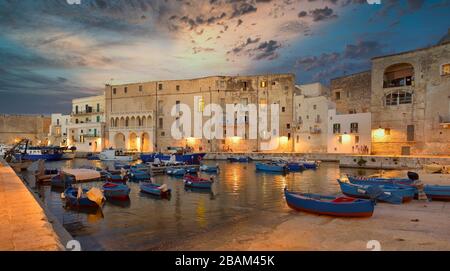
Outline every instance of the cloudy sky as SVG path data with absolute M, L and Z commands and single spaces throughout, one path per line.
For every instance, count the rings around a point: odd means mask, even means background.
M 382 5 L 370 5 L 364 0 L 122 0 L 81 0 L 81 5 L 69 5 L 75 0 L 0 0 L 0 113 L 36 113 L 69 112 L 72 98 L 100 93 L 107 82 L 114 84 L 141 81 L 188 78 L 211 75 L 225 75 L 292 72 L 296 74 L 298 84 L 320 81 L 328 85 L 330 78 L 370 69 L 370 57 L 408 50 L 435 44 L 446 34 L 450 24 L 450 0 L 381 0 Z

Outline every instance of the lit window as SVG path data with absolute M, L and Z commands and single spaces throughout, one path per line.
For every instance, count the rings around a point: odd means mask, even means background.
M 261 89 L 262 88 L 266 88 L 267 86 L 267 81 L 261 81 L 260 84 Z
M 450 63 L 446 63 L 448 64 L 443 64 L 441 67 L 441 75 L 450 75 Z

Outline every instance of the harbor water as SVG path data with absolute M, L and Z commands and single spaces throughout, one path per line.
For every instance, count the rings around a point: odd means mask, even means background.
M 36 186 L 29 172 L 24 178 L 40 197 L 46 206 L 76 240 L 81 242 L 83 250 L 160 250 L 169 249 L 178 243 L 214 229 L 231 225 L 237 221 L 256 220 L 247 222 L 257 224 L 259 215 L 263 212 L 283 213 L 292 212 L 285 203 L 283 191 L 285 187 L 297 191 L 326 194 L 339 194 L 339 187 L 336 181 L 342 174 L 366 175 L 376 173 L 372 170 L 340 169 L 338 163 L 322 163 L 319 169 L 284 175 L 255 172 L 255 163 L 236 163 L 207 161 L 206 164 L 219 164 L 221 171 L 215 175 L 201 173 L 200 176 L 205 177 L 216 176 L 212 191 L 199 191 L 185 190 L 182 178 L 171 177 L 163 175 L 154 177 L 156 184 L 167 184 L 172 190 L 171 199 L 162 199 L 140 193 L 139 183 L 128 182 L 131 189 L 130 201 L 107 201 L 102 209 L 94 212 L 82 212 L 66 209 L 61 198 L 61 190 L 53 191 L 50 186 Z M 46 162 L 46 168 L 76 168 L 87 165 L 101 167 L 112 167 L 112 163 L 77 159 L 70 161 Z M 102 182 L 82 183 L 85 188 L 102 186 Z

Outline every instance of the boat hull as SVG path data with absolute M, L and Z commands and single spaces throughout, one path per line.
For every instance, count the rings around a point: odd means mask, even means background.
M 108 199 L 121 200 L 125 200 L 129 198 L 130 191 L 131 191 L 129 187 L 127 185 L 111 183 L 107 183 L 102 187 L 104 195 Z
M 285 189 L 285 196 L 287 204 L 292 209 L 305 212 L 322 215 L 326 215 L 340 217 L 372 217 L 375 203 L 369 200 L 353 199 L 349 202 L 332 202 L 339 199 L 335 197 L 326 197 L 318 195 L 310 194 L 292 193 Z
M 166 196 L 170 194 L 171 193 L 171 189 L 166 190 L 168 191 L 163 191 L 161 190 L 159 185 L 149 184 L 151 183 L 147 183 L 145 184 L 141 184 L 140 186 L 141 192 L 155 196 Z
M 176 161 L 179 162 L 190 164 L 200 164 L 203 158 L 206 154 L 207 153 L 196 153 L 194 154 L 183 154 L 185 155 L 178 154 L 174 154 L 175 156 Z M 161 161 L 166 161 L 170 160 L 171 156 L 172 155 L 158 154 L 152 153 L 154 154 L 141 154 L 140 156 L 141 160 L 145 163 L 153 162 L 157 158 Z
M 24 160 L 39 161 L 37 160 L 53 161 L 57 161 L 62 160 L 63 154 L 61 153 L 57 153 L 55 154 L 41 154 L 37 155 L 31 154 L 18 154 L 17 153 L 16 158 Z
M 414 197 L 415 193 L 414 189 L 397 187 L 392 185 L 391 186 L 385 185 L 374 186 L 368 185 L 360 185 L 349 183 L 345 183 L 338 180 L 340 186 L 343 194 L 350 197 L 369 199 L 372 195 L 372 197 L 376 197 L 377 200 L 394 204 L 399 204 L 411 201 Z M 379 191 L 374 190 L 379 187 Z M 376 187 L 375 189 L 370 187 Z
M 78 200 L 77 195 L 78 191 L 76 189 L 72 188 L 67 188 L 64 192 L 65 200 L 67 205 L 71 207 L 82 208 L 97 208 L 100 206 L 95 202 L 90 200 L 85 196 L 84 196 L 79 199 Z M 83 189 L 84 194 L 88 191 L 84 189 L 84 191 Z
M 261 163 L 257 163 L 256 166 L 256 170 L 258 171 L 267 172 L 280 173 L 284 173 L 288 172 L 288 168 L 287 166 L 275 165 L 270 165 Z

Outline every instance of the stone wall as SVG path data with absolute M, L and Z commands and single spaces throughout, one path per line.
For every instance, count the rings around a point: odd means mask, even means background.
M 46 145 L 49 132 L 49 128 L 51 123 L 51 119 L 49 116 L 15 115 L 0 115 L 0 144 L 12 145 L 18 140 L 25 138 L 31 140 L 34 145 L 40 145 L 38 144 Z
M 370 112 L 371 90 L 371 72 L 369 71 L 359 73 L 332 79 L 330 87 L 331 91 L 331 100 L 336 103 L 337 114 L 362 113 Z
M 442 125 L 440 117 L 448 118 L 450 114 L 450 75 L 441 75 L 441 64 L 450 63 L 450 44 L 442 45 L 373 59 L 372 80 L 372 91 L 371 108 L 373 121 L 372 126 L 373 130 L 379 129 L 387 131 L 373 138 L 373 154 L 407 154 L 418 155 L 422 154 L 433 155 L 450 155 L 450 130 Z M 410 65 L 413 69 L 413 79 L 410 85 L 390 87 L 384 83 L 386 77 L 385 72 L 394 65 Z M 392 93 L 400 92 L 412 93 L 412 102 L 395 105 L 386 105 L 386 97 Z M 408 138 L 408 126 L 413 135 Z

